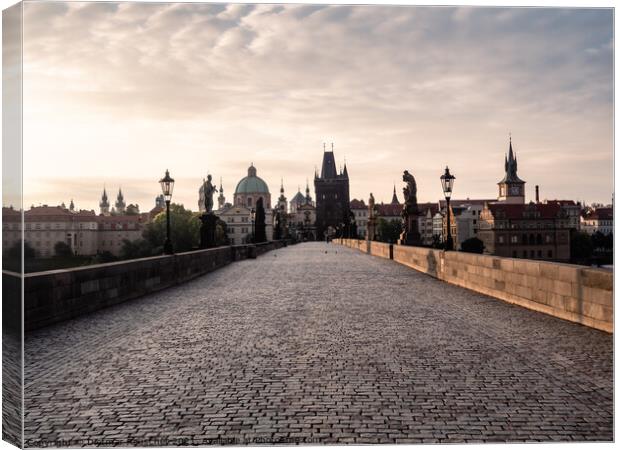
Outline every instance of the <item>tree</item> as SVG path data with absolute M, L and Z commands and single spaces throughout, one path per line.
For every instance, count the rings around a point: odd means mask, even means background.
M 189 210 L 185 209 L 182 205 L 172 203 L 170 206 L 170 214 L 171 240 L 175 252 L 189 251 L 198 247 L 200 240 L 200 231 L 201 223 L 197 216 Z M 148 241 L 152 247 L 154 254 L 160 254 L 163 250 L 163 245 L 166 239 L 166 210 L 156 216 L 145 228 L 143 235 L 144 239 Z
M 21 258 L 22 250 L 21 241 L 17 241 L 8 249 L 7 254 L 8 258 L 17 260 Z M 28 242 L 24 242 L 23 248 L 24 254 L 24 259 L 32 259 L 36 256 L 35 251 Z
M 73 256 L 73 252 L 71 248 L 67 243 L 62 241 L 58 241 L 54 246 L 55 255 L 61 257 L 66 257 Z
M 130 204 L 126 207 L 125 211 L 125 215 L 138 215 L 140 214 L 139 210 L 139 206 L 136 204 L 137 205 L 131 204 Z
M 228 230 L 226 222 L 218 218 L 216 225 L 216 234 L 215 232 L 216 240 L 216 245 L 219 246 L 225 245 L 229 245 L 230 241 L 227 234 Z
M 122 245 L 120 253 L 121 253 L 121 259 L 134 259 L 152 256 L 156 254 L 153 246 L 148 240 L 144 239 L 138 239 L 131 241 L 124 238 Z
M 378 235 L 377 240 L 382 242 L 395 243 L 398 239 L 402 231 L 402 223 L 398 220 L 392 220 L 388 221 L 381 218 L 378 222 Z
M 99 253 L 93 258 L 93 262 L 96 264 L 104 263 L 113 262 L 118 260 L 119 259 L 115 256 L 109 251 L 104 251 L 100 253 Z
M 462 242 L 461 247 L 461 251 L 465 252 L 481 254 L 483 253 L 484 247 L 483 241 L 476 237 L 472 237 Z
M 592 254 L 593 250 L 593 241 L 590 236 L 586 233 L 582 232 L 575 232 L 571 238 L 570 250 L 572 259 L 585 259 L 589 258 Z

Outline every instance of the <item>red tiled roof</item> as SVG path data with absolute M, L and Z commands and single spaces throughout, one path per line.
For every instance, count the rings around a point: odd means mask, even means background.
M 400 217 L 403 209 L 403 204 L 386 204 L 382 203 L 377 205 L 376 203 L 375 208 L 379 217 Z
M 499 201 L 495 198 L 493 199 L 451 199 L 450 202 L 451 206 L 472 205 L 483 205 L 486 203 L 493 203 Z M 446 204 L 446 200 L 439 200 L 439 204 L 441 209 L 445 209 Z
M 492 213 L 496 218 L 519 219 L 524 219 L 533 218 L 528 215 L 528 212 L 538 212 L 536 218 L 541 219 L 551 219 L 559 217 L 560 207 L 558 203 L 547 204 L 536 203 L 524 204 L 491 203 L 489 203 L 488 207 Z
M 558 204 L 562 206 L 577 206 L 577 204 L 572 200 L 559 200 L 556 199 L 552 200 L 545 200 L 545 204 L 557 203 Z
M 361 200 L 354 199 L 350 201 L 350 209 L 366 209 L 367 207 L 364 202 L 365 201 Z
M 418 210 L 421 216 L 422 215 L 426 215 L 427 212 L 430 208 L 431 212 L 431 215 L 435 215 L 439 210 L 439 205 L 435 202 L 428 202 L 426 203 L 422 203 L 418 204 Z
M 585 219 L 608 220 L 613 220 L 613 208 L 598 208 L 589 214 L 588 214 L 584 217 Z

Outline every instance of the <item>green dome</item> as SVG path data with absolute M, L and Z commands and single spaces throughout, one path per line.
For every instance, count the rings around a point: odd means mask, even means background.
M 269 193 L 268 187 L 264 180 L 256 176 L 256 168 L 252 165 L 248 170 L 248 176 L 241 179 L 237 185 L 235 190 L 235 194 L 256 193 Z

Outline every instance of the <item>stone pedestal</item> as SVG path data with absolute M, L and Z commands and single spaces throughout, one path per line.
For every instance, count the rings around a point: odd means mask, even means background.
M 402 245 L 415 246 L 421 246 L 421 237 L 418 228 L 417 214 L 412 212 L 405 218 L 403 223 L 404 229 L 400 236 L 398 244 Z
M 218 217 L 212 212 L 204 214 L 200 217 L 202 224 L 200 231 L 200 248 L 203 249 L 216 247 L 216 228 Z
M 367 231 L 366 240 L 371 241 L 375 240 L 377 231 L 377 221 L 375 217 L 372 217 L 368 219 L 367 226 Z

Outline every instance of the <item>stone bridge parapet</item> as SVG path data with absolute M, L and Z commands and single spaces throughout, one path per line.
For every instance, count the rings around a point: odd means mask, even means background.
M 557 317 L 611 333 L 613 332 L 613 272 L 608 270 L 553 262 L 482 255 L 462 252 L 447 252 L 435 249 L 348 239 L 337 239 L 335 243 L 366 252 L 374 256 L 390 259 L 441 280 L 521 306 Z
M 24 330 L 28 331 L 82 315 L 178 284 L 220 268 L 234 261 L 250 258 L 287 245 L 287 242 L 282 240 L 253 245 L 226 246 L 209 249 L 81 267 L 25 274 L 23 287 L 24 291 Z M 3 300 L 13 299 L 4 306 L 19 321 L 20 274 L 3 270 Z

